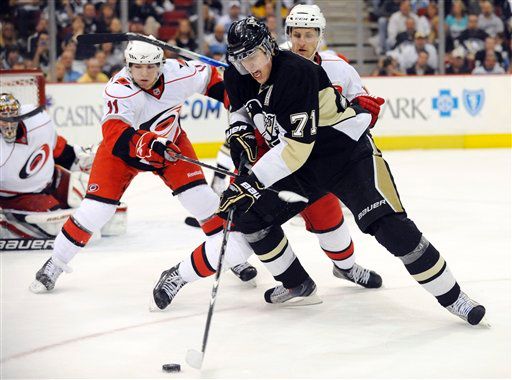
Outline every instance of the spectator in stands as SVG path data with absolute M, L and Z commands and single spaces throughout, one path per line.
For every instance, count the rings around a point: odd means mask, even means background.
M 13 69 L 14 65 L 18 63 L 22 63 L 23 62 L 23 58 L 21 55 L 19 47 L 15 45 L 6 48 L 4 54 L 4 58 L 2 61 L 2 69 L 9 70 Z
M 123 69 L 124 65 L 114 65 L 109 72 L 109 77 L 111 78 L 117 74 L 117 73 Z
M 431 32 L 427 39 L 429 43 L 435 46 L 439 46 L 438 26 L 439 18 L 438 16 L 434 16 L 431 20 Z M 445 36 L 445 51 L 448 52 L 452 51 L 454 48 L 454 39 L 452 38 L 450 30 L 447 24 L 445 22 L 444 26 Z
M 471 73 L 471 70 L 469 68 L 465 59 L 465 50 L 461 47 L 456 47 L 451 53 L 449 57 L 449 64 L 446 68 L 445 73 L 454 75 L 467 74 Z
M 100 50 L 99 49 L 96 53 L 94 58 L 97 60 L 100 67 L 100 71 L 105 74 L 109 72 L 110 68 L 111 67 L 106 67 L 106 55 L 104 51 Z
M 424 51 L 428 52 L 428 65 L 436 70 L 438 66 L 438 57 L 437 52 L 434 46 L 427 42 L 426 35 L 418 31 L 415 35 L 414 45 L 407 45 L 402 48 L 398 48 L 388 53 L 397 60 L 402 71 L 406 70 L 417 62 L 419 52 Z
M 188 19 L 183 19 L 179 21 L 178 30 L 176 36 L 174 40 L 174 44 L 179 47 L 184 48 L 188 50 L 195 51 L 198 46 L 195 40 L 195 35 L 190 22 Z
M 106 3 L 105 3 L 101 5 L 100 10 L 100 14 L 98 18 L 97 25 L 97 32 L 100 33 L 105 33 L 109 31 L 109 27 L 111 23 L 115 16 L 114 9 L 110 4 Z
M 416 30 L 420 32 L 425 35 L 430 34 L 430 26 L 428 20 L 423 16 L 419 17 L 411 11 L 410 0 L 402 0 L 400 4 L 400 10 L 392 15 L 391 16 L 388 23 L 388 33 L 387 46 L 390 48 L 396 45 L 396 40 L 398 33 L 406 30 L 406 24 L 405 26 L 406 19 L 410 17 L 414 19 L 416 26 Z
M 473 70 L 472 74 L 504 74 L 505 70 L 497 63 L 495 54 L 492 52 L 487 52 L 485 56 L 484 62 L 483 65 L 477 67 Z
M 478 27 L 483 30 L 489 35 L 494 37 L 498 33 L 502 33 L 504 30 L 504 26 L 503 22 L 500 18 L 495 15 L 492 4 L 488 0 L 481 3 L 482 13 L 478 17 Z
M 36 25 L 35 33 L 34 33 L 28 37 L 26 45 L 27 47 L 27 56 L 33 59 L 37 48 L 39 38 L 42 33 L 48 34 L 48 20 L 44 17 L 40 17 L 38 22 Z
M 133 33 L 139 33 L 144 34 L 144 23 L 142 19 L 138 17 L 135 17 L 131 19 L 129 25 L 129 31 Z
M 257 18 L 261 20 L 265 20 L 270 14 L 275 16 L 276 4 L 276 0 L 258 0 L 254 2 L 251 8 L 251 13 Z M 288 10 L 284 2 L 282 2 L 281 9 L 281 16 L 284 20 L 288 14 Z
M 484 31 L 478 27 L 478 16 L 471 14 L 468 17 L 468 25 L 467 29 L 462 32 L 457 39 L 459 43 L 463 45 L 466 50 L 474 55 L 478 50 L 484 49 L 484 42 L 488 34 Z
M 12 70 L 27 70 L 28 68 L 25 64 L 25 62 L 18 62 L 13 65 Z
M 204 26 L 203 30 L 205 34 L 205 35 L 213 33 L 214 28 L 217 23 L 217 18 L 214 12 L 209 8 L 208 4 L 203 4 L 202 11 L 203 9 L 203 14 Z M 198 16 L 194 15 L 189 18 L 193 27 L 193 30 L 198 30 L 197 28 Z
M 106 62 L 104 66 L 104 69 L 107 73 L 111 71 L 113 67 L 118 65 L 123 64 L 124 58 L 123 50 L 119 47 L 111 43 L 105 43 L 101 45 L 101 49 L 105 54 L 106 58 Z
M 97 32 L 98 28 L 96 20 L 96 9 L 93 3 L 85 3 L 83 10 L 83 12 L 84 32 L 88 34 Z
M 399 11 L 400 5 L 401 0 L 382 0 L 376 12 L 376 16 L 378 17 L 378 35 L 370 38 L 369 41 L 374 47 L 378 55 L 384 53 L 387 49 L 386 41 L 387 39 L 387 29 L 389 17 L 396 12 Z
M 499 65 L 503 67 L 504 59 L 500 51 L 496 51 L 496 41 L 494 37 L 488 36 L 485 40 L 484 49 L 478 51 L 475 55 L 475 66 L 481 66 L 483 63 L 488 52 L 494 54 Z
M 160 20 L 159 14 L 156 3 L 154 1 L 140 0 L 133 0 L 128 3 L 130 4 L 129 11 L 129 18 L 138 17 L 144 24 L 148 17 L 152 16 L 156 20 Z M 163 12 L 163 9 L 160 11 Z
M 56 13 L 56 19 L 57 25 L 61 28 L 66 28 L 71 25 L 72 20 L 75 14 L 79 13 L 78 9 L 77 2 L 68 0 L 62 0 L 57 2 L 56 3 L 55 11 Z M 46 8 L 43 13 L 48 14 L 48 9 Z
M 66 73 L 66 69 L 64 65 L 61 61 L 57 61 L 55 65 L 55 82 L 59 83 L 63 83 L 66 81 L 64 80 Z
M 46 32 L 42 32 L 39 36 L 36 49 L 32 58 L 33 66 L 41 68 L 46 74 L 48 67 L 50 60 L 50 41 L 49 36 Z
M 278 34 L 277 27 L 277 19 L 275 15 L 268 15 L 266 18 L 265 23 L 267 26 L 272 36 L 276 41 L 279 45 L 287 41 L 287 39 L 284 33 Z
M 230 26 L 233 22 L 238 21 L 244 18 L 244 17 L 241 13 L 241 8 L 240 1 L 236 0 L 233 0 L 229 2 L 228 7 L 228 13 L 219 18 L 219 24 L 222 24 L 224 26 L 224 30 L 228 31 Z
M 220 23 L 215 26 L 214 33 L 206 36 L 205 40 L 207 55 L 212 56 L 215 54 L 225 54 L 227 50 L 227 38 L 225 32 L 224 25 Z
M 216 16 L 220 17 L 223 13 L 223 5 L 221 0 L 203 0 L 203 3 L 208 5 L 211 11 L 213 11 Z
M 1 21 L 1 27 L 2 33 L 1 31 L 0 46 L 0 52 L 2 52 L 6 49 L 15 46 L 19 46 L 18 42 L 17 33 L 13 23 L 9 21 Z
M 120 19 L 118 18 L 113 18 L 110 23 L 108 32 L 109 31 L 111 33 L 121 33 L 122 31 L 122 24 Z
M 92 58 L 87 61 L 87 69 L 85 73 L 79 78 L 78 83 L 104 83 L 108 82 L 109 78 L 105 74 L 101 72 L 101 68 L 100 64 L 96 58 Z
M 378 66 L 371 74 L 373 76 L 403 76 L 404 74 L 399 70 L 397 61 L 391 56 L 387 56 L 379 59 Z
M 75 70 L 73 70 L 74 52 L 70 49 L 66 49 L 61 55 L 59 59 L 60 63 L 64 66 L 65 72 L 63 79 L 63 81 L 67 83 L 72 82 L 76 82 L 82 75 L 82 73 Z
M 402 32 L 398 33 L 397 37 L 396 38 L 396 43 L 394 47 L 395 48 L 403 44 L 413 44 L 414 42 L 414 38 L 416 31 L 416 23 L 413 17 L 408 17 L 405 22 L 405 24 L 406 30 Z
M 447 16 L 445 21 L 449 28 L 451 36 L 456 39 L 467 27 L 468 23 L 468 18 L 465 12 L 465 6 L 462 0 L 455 0 L 452 4 L 451 13 Z
M 94 45 L 89 45 L 77 42 L 77 36 L 85 33 L 85 23 L 81 15 L 77 15 L 73 18 L 72 25 L 72 29 L 70 33 L 65 37 L 65 45 L 67 46 L 70 41 L 75 41 L 73 42 L 77 44 L 76 47 L 75 59 L 80 60 L 84 60 L 90 58 L 95 55 L 96 49 Z
M 414 66 L 409 67 L 406 71 L 407 76 L 408 75 L 431 75 L 435 73 L 434 69 L 428 65 L 428 60 L 429 56 L 427 52 L 423 50 L 418 52 L 418 57 L 416 62 Z

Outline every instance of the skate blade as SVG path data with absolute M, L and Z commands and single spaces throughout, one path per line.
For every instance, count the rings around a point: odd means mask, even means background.
M 305 297 L 297 297 L 291 300 L 287 301 L 283 303 L 272 304 L 272 305 L 276 305 L 280 307 L 292 307 L 301 306 L 314 305 L 323 303 L 323 300 L 316 294 L 312 294 L 312 295 Z
M 165 310 L 160 309 L 156 304 L 153 297 L 150 297 L 149 305 L 148 306 L 149 312 L 155 313 L 159 312 L 163 312 Z
M 189 349 L 187 352 L 186 357 L 186 361 L 188 365 L 196 369 L 201 369 L 204 357 L 203 353 L 193 349 Z
M 37 280 L 35 280 L 30 284 L 29 289 L 32 293 L 39 294 L 48 292 L 48 291 L 44 285 L 40 282 Z
M 490 323 L 488 319 L 484 316 L 477 326 L 475 327 L 490 328 L 491 328 L 492 325 Z
M 257 287 L 257 283 L 254 277 L 253 279 L 246 281 L 242 281 L 242 284 L 246 287 L 255 288 Z

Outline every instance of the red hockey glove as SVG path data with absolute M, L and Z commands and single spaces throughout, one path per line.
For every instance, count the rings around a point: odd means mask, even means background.
M 357 97 L 353 99 L 352 104 L 358 104 L 362 108 L 366 110 L 370 113 L 372 117 L 370 127 L 371 128 L 376 124 L 381 108 L 380 106 L 386 102 L 383 98 L 367 94 L 357 96 Z
M 166 154 L 167 151 L 171 151 L 175 153 L 181 153 L 180 148 L 170 141 L 164 138 L 159 136 L 153 132 L 142 130 L 137 130 L 131 139 L 131 144 L 135 154 L 134 155 L 138 158 L 146 160 L 149 164 L 158 169 L 166 166 L 172 159 L 172 155 Z

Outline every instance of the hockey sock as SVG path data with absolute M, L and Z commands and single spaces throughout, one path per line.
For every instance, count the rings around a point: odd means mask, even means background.
M 337 229 L 328 232 L 315 234 L 319 241 L 321 247 L 325 253 L 332 261 L 334 265 L 341 269 L 351 269 L 355 261 L 354 246 L 346 223 L 342 223 Z
M 248 241 L 254 252 L 260 260 L 270 272 L 276 280 L 282 282 L 285 288 L 292 288 L 297 286 L 309 277 L 309 276 L 294 253 L 281 227 L 279 226 L 272 226 L 258 232 L 246 235 Z

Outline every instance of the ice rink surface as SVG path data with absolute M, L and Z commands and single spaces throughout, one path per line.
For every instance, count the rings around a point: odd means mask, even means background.
M 288 223 L 285 228 L 291 244 L 318 286 L 322 305 L 284 308 L 265 304 L 262 293 L 275 283 L 255 257 L 250 260 L 258 269 L 257 288 L 244 287 L 230 272 L 222 276 L 206 358 L 201 373 L 185 364 L 185 353 L 190 348 L 200 349 L 213 278 L 205 279 L 184 287 L 169 309 L 162 313 L 148 313 L 148 303 L 152 288 L 160 273 L 186 257 L 202 240 L 201 231 L 182 224 L 186 213 L 156 176 L 145 173 L 136 178 L 123 199 L 129 204 L 129 222 L 127 235 L 95 241 L 72 261 L 73 273 L 62 275 L 53 294 L 31 295 L 27 286 L 50 253 L 1 253 L 1 378 L 397 378 L 511 378 L 510 324 L 511 308 L 510 276 L 512 247 L 511 240 L 511 150 L 410 151 L 385 153 L 407 211 L 425 235 L 444 256 L 462 287 L 469 295 L 486 306 L 491 329 L 471 327 L 446 311 L 408 275 L 401 262 L 357 229 L 351 216 L 346 216 L 351 227 L 358 262 L 379 272 L 385 285 L 379 290 L 366 290 L 332 276 L 330 262 L 320 250 L 315 237 L 299 226 Z M 163 373 L 160 366 L 165 363 L 181 363 L 183 372 L 175 374 Z

